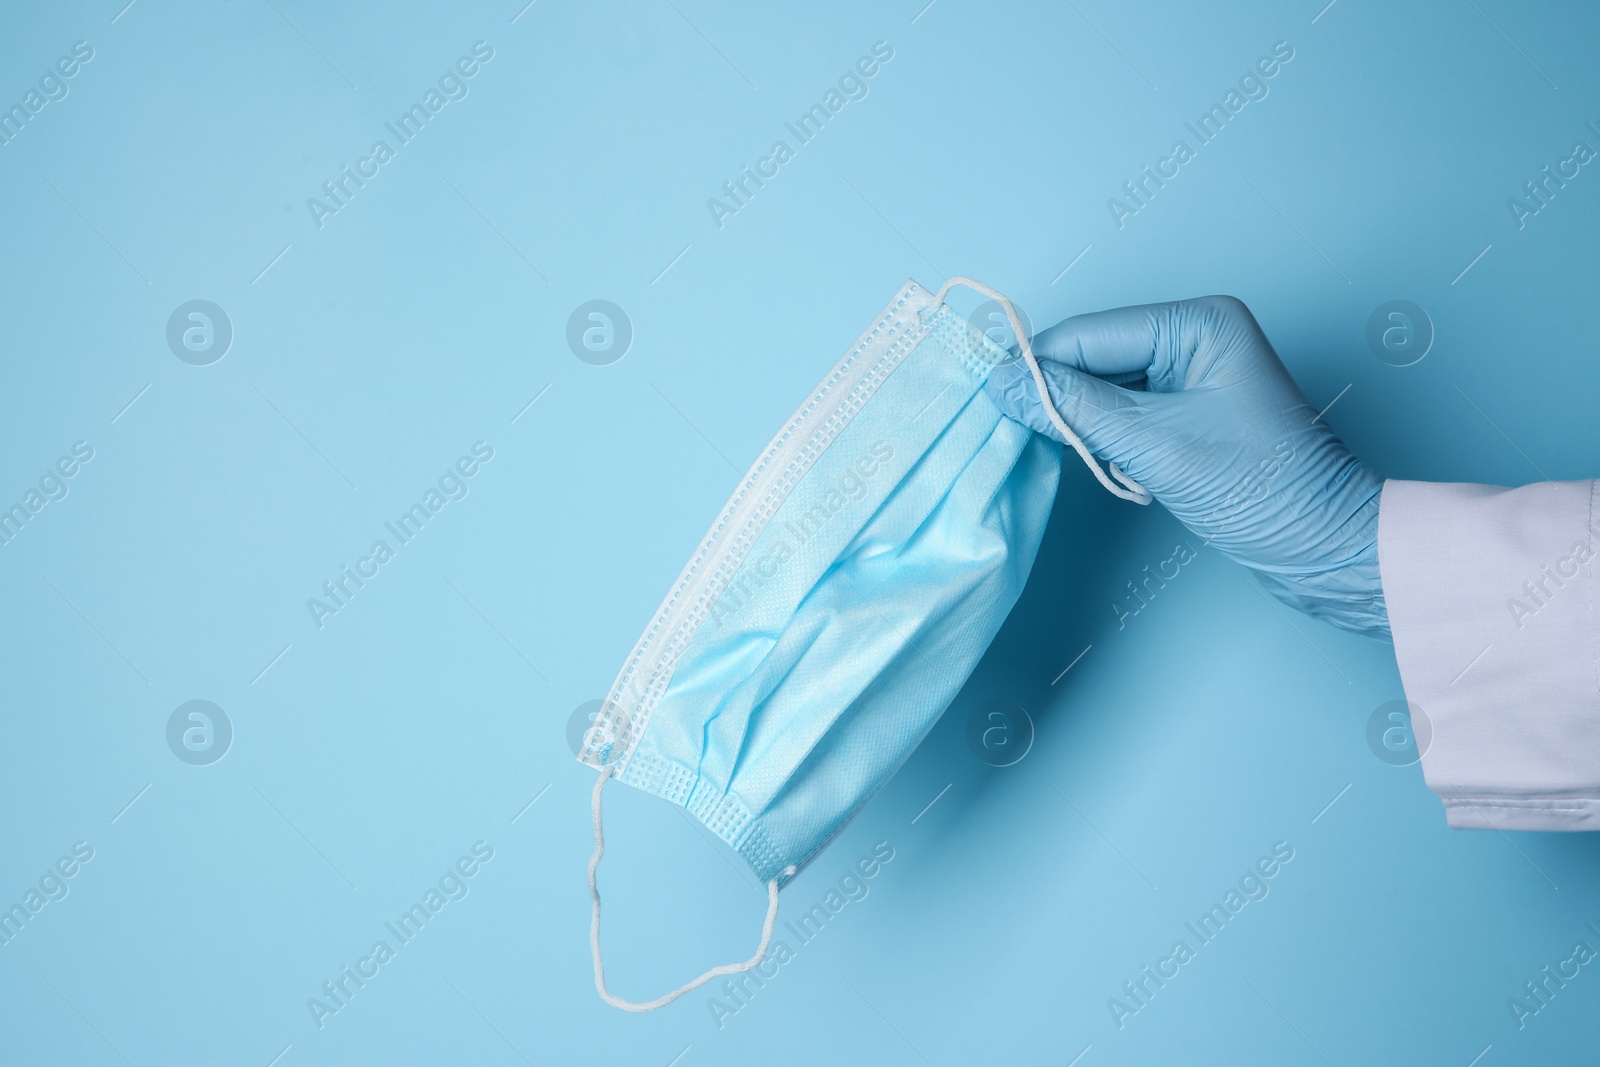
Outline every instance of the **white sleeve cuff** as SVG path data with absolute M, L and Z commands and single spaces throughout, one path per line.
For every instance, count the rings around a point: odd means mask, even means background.
M 1414 721 L 1425 781 L 1441 798 L 1452 827 L 1533 830 L 1600 830 L 1600 582 L 1596 578 L 1597 483 L 1542 483 L 1519 488 L 1390 480 L 1384 485 L 1379 518 L 1379 563 L 1400 672 Z

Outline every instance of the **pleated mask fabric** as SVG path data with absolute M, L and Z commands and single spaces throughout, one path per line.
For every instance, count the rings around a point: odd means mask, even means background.
M 595 977 L 603 999 L 626 1010 L 652 1010 L 711 979 L 759 964 L 770 940 L 779 889 L 819 853 L 912 753 L 963 685 L 1022 591 L 1054 501 L 1062 447 L 1001 414 L 982 389 L 991 368 L 1014 357 L 942 302 L 947 289 L 963 283 L 1005 300 L 969 279 L 955 278 L 937 294 L 909 281 L 779 430 L 739 483 L 618 673 L 578 758 L 601 771 L 592 797 L 596 848 L 590 867 Z M 600 792 L 611 777 L 684 808 L 741 856 L 768 887 L 769 908 L 759 951 L 746 963 L 724 965 L 653 1002 L 626 1002 L 606 990 L 599 946 L 599 894 L 594 876 L 604 849 Z M 1143 502 L 1149 496 L 1113 467 L 1111 482 L 1068 430 L 1068 438 L 1110 491 Z M 1037 368 L 1024 338 L 1022 359 Z

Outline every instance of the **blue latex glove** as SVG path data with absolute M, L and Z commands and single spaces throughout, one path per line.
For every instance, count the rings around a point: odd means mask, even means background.
M 1244 304 L 1232 297 L 1216 297 L 1119 309 L 1071 317 L 1032 339 L 1056 409 L 1095 455 L 1120 467 L 1210 545 L 1254 570 L 1278 599 L 1344 628 L 1388 639 L 1389 624 L 1379 576 L 1377 530 L 1381 479 L 1352 455 L 1305 399 Z M 1034 380 L 1023 360 L 995 368 L 988 381 L 988 393 L 1003 412 L 1037 431 L 1062 440 L 1044 413 Z M 1133 382 L 1126 388 L 1103 379 Z

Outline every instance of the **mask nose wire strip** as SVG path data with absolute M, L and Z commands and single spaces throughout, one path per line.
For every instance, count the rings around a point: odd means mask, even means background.
M 654 1011 L 718 977 L 741 973 L 752 969 L 763 961 L 772 939 L 779 903 L 778 877 L 767 883 L 768 903 L 759 944 L 755 954 L 747 961 L 714 967 L 688 983 L 662 996 L 647 1002 L 628 1001 L 609 992 L 605 983 L 600 936 L 601 902 L 596 879 L 597 869 L 604 852 L 601 794 L 605 784 L 612 777 L 608 771 L 602 771 L 592 793 L 591 808 L 596 847 L 588 866 L 588 883 L 592 904 L 590 939 L 596 987 L 601 998 L 610 1005 L 624 1011 L 638 1013 Z M 793 875 L 798 868 L 789 866 L 781 877 Z
M 1119 498 L 1148 506 L 1152 499 L 1151 493 L 1112 463 L 1108 464 L 1111 476 L 1121 485 L 1114 484 L 1076 433 L 1070 428 L 1057 410 L 1049 395 L 1045 379 L 1013 304 L 1001 293 L 969 277 L 952 275 L 941 287 L 934 300 L 934 308 L 942 305 L 946 296 L 953 287 L 960 285 L 974 290 L 997 302 L 1005 312 L 1018 342 L 1022 358 L 1030 370 L 1044 410 L 1052 423 L 1088 467 L 1102 486 Z

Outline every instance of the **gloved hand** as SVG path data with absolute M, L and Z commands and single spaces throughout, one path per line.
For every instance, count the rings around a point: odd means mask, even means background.
M 1376 554 L 1381 479 L 1352 455 L 1306 401 L 1244 304 L 1232 297 L 1217 297 L 1125 308 L 1071 317 L 1033 338 L 1032 345 L 1059 414 L 1096 455 L 1119 466 L 1208 544 L 1256 571 L 1262 582 L 1279 599 L 1338 626 L 1388 639 L 1390 634 Z M 1060 441 L 1061 437 L 1045 415 L 1029 367 L 1020 359 L 992 370 L 987 392 L 1005 414 Z M 1102 379 L 1128 381 L 1143 375 L 1128 388 Z

